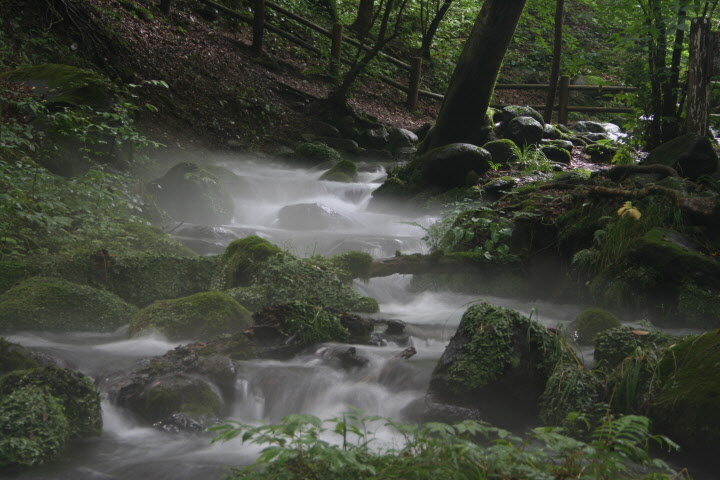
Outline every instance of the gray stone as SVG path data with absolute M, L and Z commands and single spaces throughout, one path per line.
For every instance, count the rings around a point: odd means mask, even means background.
M 646 165 L 657 164 L 665 165 L 675 168 L 682 177 L 695 180 L 702 175 L 715 173 L 718 169 L 718 156 L 709 137 L 688 133 L 663 144 L 652 150 L 642 163 Z
M 283 207 L 279 212 L 278 217 L 278 227 L 291 230 L 324 230 L 336 228 L 346 228 L 356 226 L 356 222 L 325 205 L 318 203 L 303 203 Z
M 448 145 L 432 150 L 425 155 L 423 159 L 424 164 L 423 177 L 427 183 L 446 188 L 450 188 L 467 186 L 470 178 L 474 172 L 475 177 L 482 175 L 489 170 L 489 163 L 492 158 L 489 151 L 471 144 L 458 143 Z
M 535 119 L 531 117 L 524 116 L 522 117 L 515 117 L 509 122 L 504 132 L 505 137 L 515 142 L 518 146 L 522 147 L 526 145 L 532 145 L 539 144 L 542 140 L 544 129 L 543 125 Z

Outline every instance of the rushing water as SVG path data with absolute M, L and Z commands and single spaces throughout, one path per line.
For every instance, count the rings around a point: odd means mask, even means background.
M 461 294 L 429 292 L 413 293 L 408 290 L 410 277 L 397 275 L 354 284 L 357 290 L 380 301 L 379 318 L 402 320 L 409 324 L 418 354 L 406 362 L 389 362 L 404 347 L 392 344 L 385 347 L 357 346 L 358 352 L 370 360 L 369 367 L 359 372 L 347 372 L 332 368 L 323 360 L 324 347 L 286 362 L 263 360 L 240 362 L 237 371 L 237 402 L 232 408 L 232 417 L 246 422 L 263 421 L 274 422 L 291 413 L 309 413 L 324 418 L 339 415 L 353 405 L 371 414 L 400 419 L 403 407 L 425 394 L 430 373 L 468 305 L 481 298 Z M 249 233 L 260 235 L 299 255 L 335 254 L 358 248 L 378 258 L 392 256 L 397 249 L 404 253 L 424 252 L 425 246 L 421 239 L 425 232 L 417 224 L 428 226 L 438 218 L 430 215 L 406 216 L 367 210 L 372 191 L 384 177 L 383 167 L 370 165 L 363 168 L 358 182 L 349 184 L 319 181 L 320 171 L 247 161 L 224 164 L 241 178 L 232 185 L 237 210 L 232 224 L 216 230 L 224 234 L 204 240 L 221 248 L 235 238 Z M 129 413 L 103 401 L 104 434 L 77 444 L 61 460 L 17 476 L 26 479 L 204 479 L 221 478 L 227 464 L 248 464 L 259 449 L 236 441 L 212 445 L 207 435 L 171 434 L 137 423 Z M 116 371 L 129 369 L 138 359 L 162 354 L 179 344 L 159 337 L 127 339 L 123 329 L 113 334 L 86 334 L 16 333 L 7 337 L 10 341 L 41 350 L 98 380 Z M 482 299 L 530 314 L 548 326 L 571 321 L 582 307 L 486 296 Z M 319 204 L 330 209 L 338 221 L 324 228 L 306 228 L 312 219 L 284 226 L 279 217 L 282 207 L 298 204 Z M 400 441 L 379 425 L 377 437 L 388 442 Z

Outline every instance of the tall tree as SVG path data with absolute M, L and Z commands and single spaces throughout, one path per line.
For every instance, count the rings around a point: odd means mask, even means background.
M 482 143 L 482 127 L 503 59 L 527 0 L 485 0 L 457 63 L 435 125 L 420 147 L 418 154 L 451 143 Z
M 550 124 L 551 120 L 559 76 L 562 51 L 563 14 L 564 12 L 564 0 L 556 0 L 556 6 L 554 24 L 554 37 L 553 60 L 549 84 L 549 88 L 546 103 L 546 108 L 544 114 L 544 120 Z
M 442 0 L 442 4 L 439 0 L 422 0 L 420 3 L 420 19 L 421 27 L 423 32 L 420 50 L 420 54 L 425 60 L 430 60 L 431 56 L 431 48 L 433 40 L 440 24 L 452 4 L 453 0 Z M 432 13 L 432 19 L 430 18 Z

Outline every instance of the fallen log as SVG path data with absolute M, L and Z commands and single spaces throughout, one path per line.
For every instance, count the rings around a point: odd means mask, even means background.
M 510 268 L 519 266 L 519 261 L 514 257 L 497 257 L 488 259 L 481 255 L 468 253 L 457 253 L 448 255 L 438 254 L 424 255 L 420 254 L 404 255 L 383 259 L 374 260 L 371 267 L 370 278 L 383 277 L 395 274 L 438 274 L 461 273 L 492 273 L 501 269 L 506 270 Z

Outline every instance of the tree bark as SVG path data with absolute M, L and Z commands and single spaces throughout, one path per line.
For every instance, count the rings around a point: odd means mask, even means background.
M 368 33 L 372 25 L 374 5 L 374 0 L 360 0 L 358 11 L 355 21 L 348 27 L 355 32 L 358 36 L 363 37 Z
M 551 123 L 552 119 L 552 115 L 559 77 L 562 49 L 562 36 L 563 24 L 564 0 L 556 0 L 556 9 L 555 14 L 553 60 L 545 109 L 544 116 L 546 123 Z
M 441 22 L 451 5 L 453 0 L 445 0 L 436 13 L 429 25 L 427 31 L 424 32 L 420 50 L 421 57 L 426 60 L 431 60 L 431 55 L 430 51 L 434 37 Z
M 464 47 L 452 77 L 435 126 L 420 147 L 418 153 L 422 153 L 438 147 L 453 143 L 481 143 L 481 130 L 504 56 L 513 36 L 519 19 L 527 0 L 485 0 L 471 33 Z

